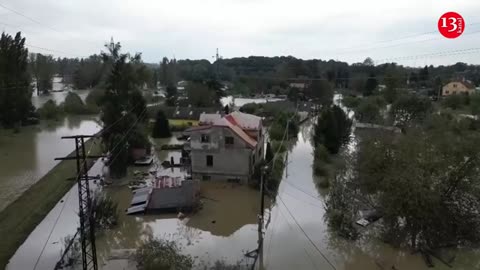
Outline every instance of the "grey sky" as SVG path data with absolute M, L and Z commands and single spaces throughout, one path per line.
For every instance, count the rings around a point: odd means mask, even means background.
M 171 1 L 153 0 L 0 0 L 1 4 L 36 20 L 38 24 L 0 7 L 0 28 L 10 33 L 20 30 L 26 35 L 27 44 L 65 53 L 47 51 L 31 47 L 31 51 L 71 57 L 88 55 L 99 52 L 112 35 L 116 41 L 120 41 L 126 52 L 142 52 L 145 62 L 158 62 L 164 56 L 180 59 L 212 59 L 217 47 L 224 58 L 258 55 L 272 56 L 287 55 L 303 58 L 335 59 L 350 62 L 358 62 L 370 56 L 378 63 L 392 61 L 411 66 L 449 64 L 459 61 L 480 64 L 480 50 L 470 51 L 460 51 L 458 55 L 435 56 L 401 59 L 397 57 L 422 55 L 440 52 L 448 52 L 480 47 L 480 0 L 328 0 L 177 0 Z M 467 25 L 464 33 L 459 39 L 447 40 L 437 32 L 437 19 L 446 11 L 456 11 L 463 16 Z M 435 33 L 398 40 L 403 37 L 427 32 Z

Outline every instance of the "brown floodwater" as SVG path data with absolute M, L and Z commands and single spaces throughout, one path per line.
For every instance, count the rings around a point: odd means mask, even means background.
M 72 140 L 61 140 L 62 136 L 78 134 L 94 134 L 100 130 L 100 126 L 97 122 L 95 117 L 81 116 L 71 116 L 55 122 L 42 122 L 38 125 L 25 127 L 22 127 L 19 133 L 14 133 L 10 130 L 0 129 L 0 211 L 17 198 L 26 190 L 35 183 L 58 163 L 54 158 L 64 156 L 73 151 L 74 145 Z
M 418 254 L 413 255 L 407 250 L 395 249 L 373 237 L 367 237 L 372 231 L 366 231 L 366 236 L 355 242 L 345 240 L 337 236 L 328 229 L 324 216 L 324 201 L 327 191 L 317 188 L 312 174 L 313 150 L 310 141 L 313 123 L 308 122 L 301 126 L 297 141 L 290 144 L 287 166 L 276 198 L 273 203 L 267 204 L 266 217 L 268 225 L 265 232 L 263 268 L 268 269 L 324 269 L 363 270 L 379 269 L 418 270 L 429 269 Z M 243 254 L 257 248 L 257 220 L 259 192 L 248 187 L 222 183 L 202 182 L 203 210 L 180 221 L 174 214 L 126 216 L 123 212 L 130 202 L 131 192 L 126 186 L 134 171 L 140 168 L 131 167 L 129 171 L 129 177 L 104 190 L 119 203 L 121 212 L 118 226 L 113 229 L 99 234 L 97 238 L 97 250 L 100 269 L 134 269 L 136 264 L 119 255 L 118 250 L 135 249 L 148 237 L 158 237 L 177 241 L 182 246 L 183 252 L 193 255 L 198 261 L 213 262 L 220 259 L 232 264 L 239 261 L 243 264 L 250 262 Z M 8 269 L 32 269 L 53 223 L 61 208 L 60 202 L 29 237 L 12 259 Z M 51 269 L 60 255 L 61 245 L 58 241 L 69 234 L 73 235 L 77 225 L 75 191 L 67 200 L 68 215 L 62 215 L 48 243 L 47 254 L 41 256 L 37 269 Z M 448 254 L 457 256 L 451 268 L 434 259 L 435 269 L 454 269 L 462 270 L 473 269 L 480 269 L 480 250 L 450 250 Z M 181 152 L 169 151 L 156 151 L 158 161 L 169 160 L 172 155 L 177 161 Z M 184 175 L 183 171 L 176 168 L 161 171 L 164 175 Z M 348 151 L 355 151 L 358 140 L 357 135 L 363 133 L 355 132 L 351 144 L 347 147 Z M 154 140 L 157 144 L 177 142 L 175 138 L 164 140 Z

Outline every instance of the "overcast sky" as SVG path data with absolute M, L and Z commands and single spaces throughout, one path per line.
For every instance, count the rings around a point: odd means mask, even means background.
M 334 59 L 351 63 L 361 61 L 368 56 L 372 57 L 376 64 L 392 61 L 411 66 L 422 66 L 426 64 L 451 64 L 459 61 L 480 64 L 480 50 L 465 50 L 480 47 L 480 0 L 288 0 L 102 0 L 0 0 L 0 4 L 35 20 L 35 22 L 0 7 L 0 27 L 10 34 L 20 30 L 26 35 L 28 44 L 60 52 L 51 52 L 31 47 L 31 51 L 49 53 L 57 56 L 78 57 L 100 52 L 104 43 L 112 37 L 121 43 L 125 51 L 142 53 L 145 62 L 159 62 L 163 56 L 181 58 L 213 60 L 217 46 L 224 58 L 258 55 L 269 56 L 291 55 L 303 59 Z M 451 41 L 444 38 L 437 32 L 437 20 L 446 11 L 455 11 L 461 14 L 466 22 L 465 33 L 460 37 Z M 464 54 L 452 55 L 452 51 Z M 426 54 L 440 53 L 444 56 Z

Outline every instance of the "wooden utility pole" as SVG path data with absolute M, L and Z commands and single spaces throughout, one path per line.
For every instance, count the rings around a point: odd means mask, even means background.
M 92 202 L 90 192 L 88 170 L 86 159 L 97 159 L 105 156 L 88 156 L 85 150 L 85 138 L 91 138 L 95 135 L 77 135 L 73 136 L 66 136 L 61 139 L 75 139 L 75 157 L 69 157 L 55 158 L 55 160 L 76 160 L 77 174 L 76 178 L 78 187 L 79 208 L 80 228 L 80 238 L 82 253 L 82 270 L 98 269 L 96 252 L 95 237 L 95 222 L 93 214 Z

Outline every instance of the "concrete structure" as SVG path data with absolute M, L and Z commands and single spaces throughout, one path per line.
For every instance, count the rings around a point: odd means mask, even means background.
M 264 152 L 264 140 L 263 127 L 261 118 L 256 116 L 239 112 L 234 112 L 223 117 L 215 116 L 204 116 L 199 127 L 194 127 L 185 131 L 184 133 L 190 135 L 190 140 L 192 175 L 193 179 L 227 181 L 237 181 L 243 183 L 247 183 L 253 174 L 255 166 L 259 164 L 263 158 Z
M 466 80 L 460 80 L 456 81 L 453 81 L 443 86 L 442 91 L 442 96 L 446 96 L 458 94 L 464 94 L 468 95 L 472 94 L 475 90 L 475 86 L 470 82 Z

